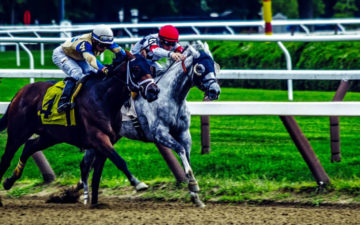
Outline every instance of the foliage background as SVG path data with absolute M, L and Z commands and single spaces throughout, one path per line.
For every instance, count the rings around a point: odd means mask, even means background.
M 197 0 L 193 1 L 187 0 L 153 0 L 149 2 L 142 0 L 124 1 L 100 0 L 79 0 L 75 1 L 65 0 L 65 18 L 75 23 L 119 22 L 118 15 L 118 10 L 123 9 L 125 14 L 125 22 L 131 22 L 130 9 L 137 8 L 139 11 L 139 21 L 153 21 L 155 20 L 170 21 L 224 19 L 250 20 L 261 19 L 262 0 L 227 0 L 225 5 L 223 0 Z M 272 11 L 274 16 L 277 12 L 286 15 L 289 19 L 306 18 L 323 18 L 342 17 L 356 17 L 360 16 L 359 8 L 360 4 L 360 0 L 272 0 Z M 1 0 L 0 9 L 0 24 L 19 24 L 23 23 L 23 15 L 25 10 L 30 10 L 32 17 L 32 24 L 36 20 L 41 24 L 48 24 L 54 21 L 59 23 L 59 8 L 60 0 Z M 210 13 L 217 13 L 219 17 L 215 18 L 210 17 Z
M 292 65 L 294 70 L 310 70 L 314 69 L 323 70 L 360 70 L 360 61 L 358 55 L 358 50 L 360 47 L 360 42 L 316 42 L 312 43 L 298 42 L 286 42 L 284 44 L 289 51 L 292 58 Z M 277 43 L 271 42 L 264 43 L 262 42 L 244 42 L 214 41 L 209 43 L 215 59 L 220 65 L 222 69 L 286 69 L 286 60 L 284 55 Z M 222 86 L 268 89 L 287 89 L 286 81 L 270 80 L 230 80 L 228 81 L 222 81 Z M 325 91 L 336 90 L 339 83 L 338 81 L 323 81 L 293 80 L 294 89 L 301 90 L 321 90 Z M 360 87 L 358 81 L 352 81 L 351 91 L 360 91 Z

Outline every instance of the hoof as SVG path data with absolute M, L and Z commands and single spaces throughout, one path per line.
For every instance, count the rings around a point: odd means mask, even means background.
M 93 203 L 88 207 L 91 209 L 109 209 L 109 205 L 104 203 Z
M 189 182 L 188 186 L 189 190 L 189 191 L 194 192 L 199 192 L 200 190 L 200 189 L 197 182 L 195 181 L 193 182 Z
M 13 185 L 15 181 L 16 180 L 14 180 L 10 178 L 6 178 L 3 183 L 3 186 L 5 190 L 7 190 L 11 189 L 11 188 Z
M 191 193 L 191 200 L 196 206 L 200 208 L 204 208 L 206 206 L 200 199 L 198 195 L 199 194 L 193 193 Z
M 137 190 L 135 191 L 143 191 L 148 189 L 148 184 L 147 186 L 144 182 L 140 182 L 140 183 L 136 185 L 135 189 Z

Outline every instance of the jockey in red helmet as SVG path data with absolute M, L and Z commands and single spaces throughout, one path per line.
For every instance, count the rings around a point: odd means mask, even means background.
M 148 59 L 149 64 L 155 67 L 156 71 L 158 72 L 163 70 L 162 66 L 155 61 L 157 61 L 162 58 L 168 58 L 177 61 L 184 60 L 185 56 L 182 53 L 183 49 L 179 43 L 179 32 L 174 26 L 170 25 L 166 25 L 161 28 L 158 34 L 151 34 L 145 37 L 134 45 L 131 49 L 131 53 L 136 54 L 141 54 Z

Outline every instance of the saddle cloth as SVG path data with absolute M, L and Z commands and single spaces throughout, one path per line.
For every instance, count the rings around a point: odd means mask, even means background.
M 64 81 L 60 81 L 55 84 L 49 88 L 48 89 L 44 97 L 41 110 L 38 111 L 38 116 L 40 116 L 42 123 L 43 124 L 69 126 L 74 126 L 76 125 L 74 108 L 73 108 L 69 111 L 64 112 L 59 114 L 57 111 L 59 101 L 62 94 L 63 89 L 65 85 Z
M 127 107 L 123 105 L 121 108 L 122 117 L 122 121 L 133 121 L 135 117 L 136 118 L 137 118 L 137 114 L 136 113 L 134 101 L 133 97 L 130 97 L 129 101 L 130 105 L 130 107 Z

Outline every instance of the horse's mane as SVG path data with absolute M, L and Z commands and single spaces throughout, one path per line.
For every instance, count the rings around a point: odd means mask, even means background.
M 184 50 L 182 53 L 188 57 L 191 55 L 194 55 L 195 52 L 204 51 L 205 46 L 206 45 L 207 46 L 206 42 L 205 45 L 200 41 L 198 41 L 196 42 L 191 44 L 187 44 L 184 48 Z M 170 69 L 178 63 L 168 60 L 167 61 L 167 62 L 162 64 L 162 65 L 166 71 Z

